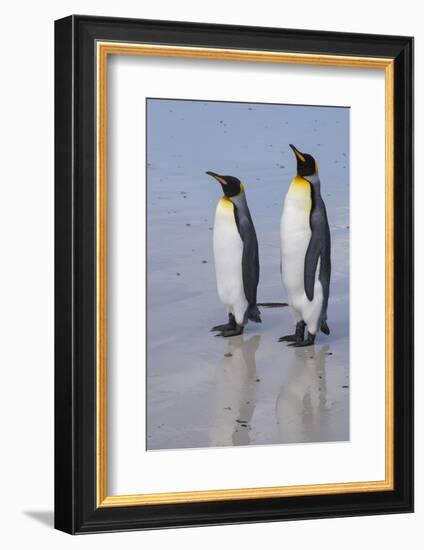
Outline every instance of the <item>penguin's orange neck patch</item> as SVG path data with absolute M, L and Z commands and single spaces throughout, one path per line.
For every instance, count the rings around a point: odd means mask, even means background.
M 232 202 L 231 201 L 228 197 L 224 195 L 220 200 L 220 203 L 223 203 L 224 206 L 232 206 Z
M 310 190 L 310 183 L 304 178 L 300 176 L 296 176 L 292 181 L 291 186 L 292 186 L 297 189 L 306 188 L 309 192 Z
M 308 212 L 310 211 L 312 202 L 311 199 L 311 189 L 310 184 L 307 180 L 300 176 L 296 176 L 292 181 L 288 193 L 290 200 L 294 201 L 297 205 L 303 209 Z
M 217 212 L 221 215 L 230 216 L 228 217 L 234 218 L 234 206 L 232 202 L 228 197 L 224 196 L 223 196 L 218 203 L 217 208 Z

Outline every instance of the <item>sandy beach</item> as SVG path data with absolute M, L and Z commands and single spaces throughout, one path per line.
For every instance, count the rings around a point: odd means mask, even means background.
M 349 207 L 348 109 L 182 101 L 150 101 L 148 105 L 148 250 L 147 450 L 223 446 L 342 441 L 349 439 Z M 314 155 L 319 165 L 323 197 L 327 206 L 332 242 L 332 275 L 328 317 L 331 336 L 319 335 L 313 347 L 295 349 L 278 342 L 278 338 L 293 331 L 293 322 L 289 308 L 262 308 L 262 324 L 248 323 L 243 336 L 224 339 L 215 337 L 209 328 L 226 320 L 226 313 L 217 296 L 212 247 L 212 232 L 215 208 L 222 193 L 218 185 L 204 171 L 210 170 L 239 177 L 243 182 L 258 237 L 261 271 L 258 302 L 283 302 L 287 300 L 280 280 L 279 224 L 284 197 L 295 171 L 295 160 L 288 143 Z

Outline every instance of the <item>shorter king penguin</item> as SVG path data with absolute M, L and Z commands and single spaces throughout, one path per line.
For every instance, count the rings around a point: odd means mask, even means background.
M 329 334 L 327 323 L 327 308 L 329 295 L 331 268 L 331 250 L 330 233 L 325 205 L 320 192 L 320 182 L 317 163 L 311 155 L 302 153 L 290 145 L 296 157 L 297 163 L 297 175 L 292 181 L 285 198 L 280 228 L 281 248 L 281 275 L 296 325 L 295 333 L 281 337 L 278 341 L 287 341 L 297 348 L 314 344 L 316 333 L 320 330 L 325 334 Z M 305 327 L 308 332 L 307 339 L 304 338 Z
M 242 334 L 246 323 L 249 319 L 255 322 L 261 322 L 259 310 L 257 306 L 257 288 L 259 280 L 259 266 L 258 243 L 255 230 L 248 206 L 243 186 L 238 178 L 231 176 L 224 176 L 208 171 L 207 174 L 213 177 L 221 184 L 224 194 L 218 203 L 215 216 L 213 235 L 213 246 L 218 295 L 222 303 L 226 306 L 228 314 L 228 323 L 214 327 L 210 330 L 219 332 L 218 336 L 230 337 Z

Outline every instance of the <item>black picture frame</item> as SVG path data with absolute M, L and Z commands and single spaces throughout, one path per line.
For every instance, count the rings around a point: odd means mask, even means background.
M 413 86 L 413 39 L 409 37 L 356 34 L 300 30 L 82 16 L 73 15 L 55 22 L 55 528 L 73 534 L 140 529 L 257 522 L 407 512 L 413 511 Z M 96 319 L 96 163 L 95 44 L 98 40 L 325 54 L 340 56 L 385 57 L 393 59 L 395 64 L 394 99 L 394 281 L 394 307 L 396 323 L 394 342 L 394 490 L 373 492 L 156 505 L 98 508 L 96 504 Z

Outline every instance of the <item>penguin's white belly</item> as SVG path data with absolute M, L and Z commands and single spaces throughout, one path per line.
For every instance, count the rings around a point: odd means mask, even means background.
M 243 243 L 239 234 L 235 220 L 232 202 L 227 199 L 221 199 L 217 207 L 216 211 L 213 235 L 213 242 L 217 287 L 219 297 L 230 313 L 233 313 L 238 324 L 243 324 L 244 320 L 244 315 L 248 305 L 244 291 L 242 269 Z
M 320 264 L 318 260 L 315 278 L 314 297 L 312 301 L 307 298 L 304 287 L 304 280 L 305 258 L 311 236 L 310 221 L 310 192 L 302 188 L 303 184 L 292 183 L 285 200 L 280 228 L 282 281 L 287 293 L 288 301 L 292 309 L 296 322 L 302 320 L 306 322 L 309 331 L 314 334 L 317 330 L 322 308 L 323 297 L 322 286 L 318 278 Z

